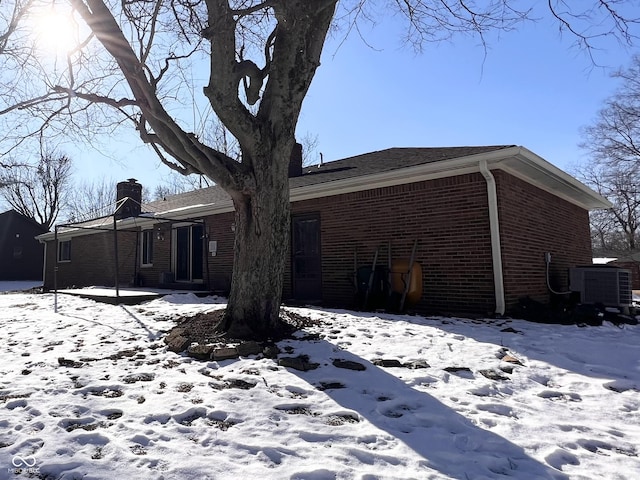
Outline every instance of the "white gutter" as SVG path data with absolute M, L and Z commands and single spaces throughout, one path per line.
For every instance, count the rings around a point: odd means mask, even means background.
M 492 254 L 494 281 L 495 300 L 496 304 L 495 313 L 499 315 L 504 315 L 505 311 L 505 301 L 503 271 L 501 252 L 501 242 L 499 226 L 498 209 L 496 185 L 494 177 L 488 168 L 486 159 L 479 160 L 480 170 L 487 183 L 487 190 L 489 210 L 489 216 Z
M 494 164 L 496 168 L 500 168 L 508 173 L 569 202 L 588 210 L 608 208 L 613 207 L 610 201 L 581 182 L 533 152 L 524 147 L 516 147 L 517 151 L 509 158 L 502 159 Z
M 511 147 L 503 149 L 451 159 L 444 161 L 434 162 L 412 166 L 384 172 L 358 176 L 339 180 L 290 188 L 290 198 L 292 202 L 368 190 L 376 188 L 381 188 L 460 175 L 478 172 L 478 162 L 484 160 L 492 163 L 511 158 L 519 152 L 519 147 Z
M 144 214 L 137 217 L 131 217 L 123 219 L 117 221 L 118 230 L 133 227 L 147 228 L 152 227 L 156 224 L 167 222 L 170 217 L 172 221 L 185 220 L 185 221 L 196 217 L 201 217 L 234 211 L 231 200 L 209 204 L 199 205 L 163 212 L 155 212 L 155 215 L 148 216 Z M 66 227 L 66 229 L 58 233 L 58 236 L 65 239 L 113 230 L 111 217 L 102 219 L 110 223 L 93 224 L 89 224 L 82 228 Z M 53 232 L 48 232 L 35 237 L 42 243 L 53 240 L 54 236 Z M 95 230 L 90 228 L 95 226 Z

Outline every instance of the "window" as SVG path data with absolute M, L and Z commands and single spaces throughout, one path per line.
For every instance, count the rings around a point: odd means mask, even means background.
M 154 230 L 144 230 L 142 233 L 141 243 L 142 241 L 141 250 L 141 266 L 152 266 L 153 262 L 153 238 Z
M 71 240 L 65 241 L 58 241 L 58 262 L 67 262 L 71 260 L 70 256 L 71 246 Z

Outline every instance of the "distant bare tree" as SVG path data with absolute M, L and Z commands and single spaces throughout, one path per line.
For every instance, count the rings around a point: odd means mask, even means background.
M 23 19 L 28 13 L 35 0 L 18 0 L 11 3 L 9 8 L 0 8 L 0 53 L 7 55 L 13 54 L 19 43 L 15 38 L 21 28 Z
M 640 55 L 635 55 L 629 68 L 618 70 L 613 77 L 620 79 L 620 86 L 610 97 L 605 100 L 603 108 L 599 111 L 593 124 L 586 127 L 583 132 L 583 141 L 580 146 L 590 153 L 592 159 L 600 165 L 612 167 L 624 164 L 640 164 Z
M 319 140 L 319 136 L 310 132 L 306 132 L 300 139 L 300 143 L 302 144 L 303 166 L 307 166 L 315 164 L 319 162 L 318 154 Z
M 632 163 L 615 163 L 611 165 L 607 162 L 594 160 L 578 169 L 576 174 L 581 180 L 610 201 L 613 205 L 612 209 L 593 211 L 590 215 L 592 234 L 592 243 L 595 250 L 620 252 L 635 251 L 638 245 L 638 238 L 640 231 L 640 164 Z
M 595 242 L 594 247 L 612 251 L 620 251 L 637 250 L 640 225 L 640 55 L 635 55 L 629 68 L 617 70 L 613 75 L 621 81 L 618 89 L 605 101 L 594 122 L 583 129 L 583 141 L 581 145 L 590 155 L 588 162 L 577 171 L 581 179 L 612 202 L 614 207 L 607 211 L 593 212 L 590 218 Z
M 193 174 L 187 176 L 179 175 L 173 172 L 172 172 L 166 176 L 161 184 L 157 185 L 153 192 L 150 196 L 151 200 L 160 200 L 169 196 L 207 187 L 212 186 L 213 182 L 205 176 Z
M 71 159 L 65 155 L 49 152 L 44 152 L 36 164 L 26 166 L 22 165 L 18 168 L 9 168 L 4 170 L 0 182 L 3 186 L 0 190 L 0 194 L 9 205 L 18 212 L 34 220 L 48 229 L 52 227 L 56 221 L 60 212 L 65 208 L 71 181 Z
M 609 210 L 600 209 L 592 211 L 589 214 L 591 233 L 591 243 L 594 256 L 619 250 L 619 246 L 612 214 Z
M 64 213 L 67 221 L 72 222 L 84 221 L 94 218 L 113 214 L 115 208 L 116 196 L 116 182 L 104 178 L 97 181 L 84 181 L 76 182 L 71 189 L 66 209 Z

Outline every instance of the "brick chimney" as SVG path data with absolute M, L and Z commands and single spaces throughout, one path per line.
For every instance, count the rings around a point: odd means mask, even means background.
M 114 215 L 116 219 L 120 219 L 139 216 L 141 212 L 142 192 L 142 186 L 136 180 L 132 178 L 117 184 L 117 192 L 116 199 L 118 208 Z M 125 198 L 124 202 L 120 203 Z
M 289 177 L 297 177 L 302 175 L 302 146 L 300 143 L 296 143 L 293 148 L 290 158 L 289 169 Z

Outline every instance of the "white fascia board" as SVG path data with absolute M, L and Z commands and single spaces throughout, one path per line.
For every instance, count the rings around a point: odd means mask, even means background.
M 376 174 L 356 177 L 325 183 L 293 188 L 290 197 L 292 202 L 324 197 L 435 179 L 480 172 L 478 165 L 482 161 L 486 161 L 489 169 L 500 169 L 567 201 L 588 210 L 603 208 L 611 208 L 611 203 L 606 199 L 573 177 L 524 147 L 517 146 L 440 162 L 429 163 Z
M 66 227 L 62 230 L 58 231 L 58 239 L 64 240 L 68 240 L 75 237 L 85 236 L 99 233 L 103 233 L 107 231 L 113 231 L 113 220 L 110 218 L 103 223 L 97 223 L 89 225 L 83 228 L 79 228 L 71 226 Z M 151 227 L 158 222 L 151 217 L 145 216 L 128 218 L 117 221 L 117 229 L 121 230 L 125 228 L 136 227 Z M 55 232 L 49 232 L 35 237 L 42 243 L 55 240 Z
M 117 221 L 117 229 L 120 230 L 133 227 L 149 228 L 159 223 L 164 223 L 170 220 L 184 220 L 233 211 L 233 206 L 231 201 L 212 204 L 199 205 L 171 211 L 161 212 L 156 212 L 152 215 L 146 214 L 136 217 L 127 218 Z M 58 239 L 68 240 L 72 238 L 106 232 L 113 229 L 113 221 L 110 219 L 103 224 L 99 225 L 92 225 L 101 230 L 96 230 L 68 227 L 63 231 L 58 232 Z M 55 232 L 48 232 L 36 237 L 41 243 L 55 239 Z
M 167 221 L 164 219 L 177 220 L 187 220 L 192 219 L 195 217 L 202 217 L 231 212 L 235 211 L 231 200 L 228 201 L 218 202 L 210 204 L 199 205 L 191 207 L 187 207 L 170 211 L 162 212 L 157 212 L 158 217 L 162 217 L 162 219 L 157 219 L 155 223 L 162 223 Z
M 484 160 L 489 163 L 499 161 L 517 154 L 519 147 L 510 147 L 503 149 L 462 157 L 445 161 L 428 163 L 381 173 L 361 176 L 295 188 L 291 189 L 290 198 L 292 202 L 356 192 L 377 188 L 381 188 L 466 174 L 479 172 L 479 162 Z
M 493 164 L 491 168 L 500 169 L 537 187 L 587 210 L 612 208 L 612 204 L 605 198 L 578 180 L 524 147 L 518 147 L 518 152 L 511 158 L 507 158 Z

